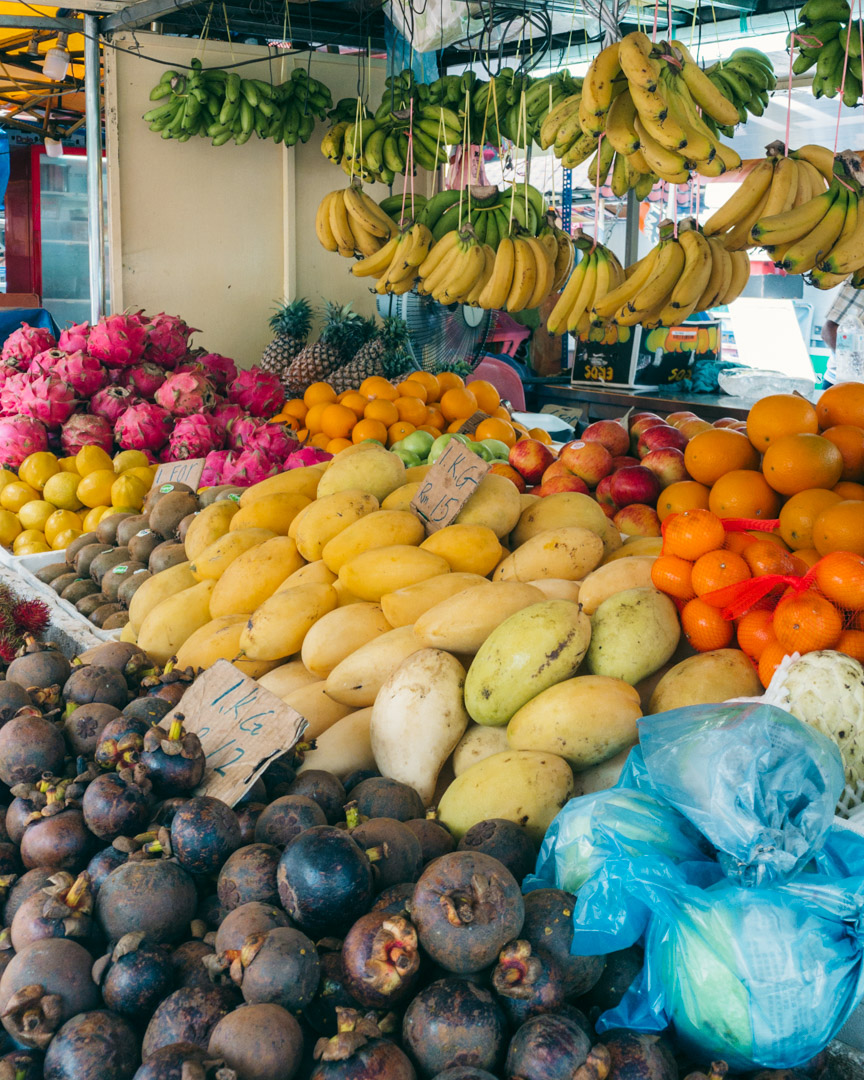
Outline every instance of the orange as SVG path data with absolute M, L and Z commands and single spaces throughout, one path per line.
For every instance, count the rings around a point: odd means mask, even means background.
M 529 431 L 529 436 L 533 439 L 542 442 L 547 445 L 550 445 L 552 441 L 551 437 L 545 429 L 539 428 L 531 428 Z
M 495 417 L 509 421 L 511 420 L 511 414 L 504 405 L 500 405 L 490 414 Z
M 794 550 L 804 549 L 813 547 L 813 526 L 820 513 L 828 507 L 843 500 L 841 495 L 833 491 L 821 488 L 814 488 L 801 491 L 789 498 L 779 512 L 779 535 Z
M 435 439 L 443 433 L 443 428 L 427 424 L 426 425 L 422 425 L 417 429 L 431 434 Z
M 391 401 L 384 398 L 377 398 L 370 401 L 366 406 L 362 415 L 366 418 L 380 421 L 388 427 L 395 423 L 400 419 L 398 410 L 395 404 Z
M 842 632 L 835 647 L 837 651 L 844 653 L 852 657 L 860 662 L 864 663 L 864 631 L 852 629 L 847 629 Z
M 690 440 L 696 435 L 703 432 L 713 430 L 712 424 L 697 417 L 684 421 L 677 425 L 678 429 Z
M 303 396 L 303 400 L 306 406 L 310 408 L 317 404 L 332 402 L 336 400 L 336 393 L 332 386 L 325 382 L 316 382 L 309 385 L 305 391 Z
M 447 420 L 466 419 L 478 410 L 477 401 L 472 392 L 465 388 L 453 388 L 445 391 L 440 400 L 440 409 Z
M 346 405 L 337 403 L 325 405 L 320 420 L 320 427 L 322 432 L 332 438 L 346 438 L 358 421 L 358 417 L 352 409 Z
M 347 438 L 334 438 L 329 441 L 324 448 L 328 452 L 334 455 L 351 446 L 352 444 L 351 440 Z
M 855 500 L 845 500 L 827 507 L 817 517 L 813 527 L 813 545 L 822 557 L 833 551 L 850 551 L 864 556 L 864 502 Z
M 490 417 L 480 422 L 476 430 L 475 440 L 480 441 L 484 439 L 496 439 L 511 447 L 516 443 L 516 430 L 512 424 L 494 417 Z
M 368 399 L 383 398 L 392 401 L 396 399 L 399 395 L 397 388 L 382 376 L 370 376 L 361 383 L 358 391 Z
M 794 556 L 798 561 L 803 563 L 806 568 L 812 568 L 821 557 L 814 547 L 813 548 L 799 549 L 795 551 Z
M 308 407 L 302 398 L 295 398 L 287 401 L 282 408 L 282 413 L 295 417 L 302 421 L 305 417 L 308 411 Z
M 399 441 L 417 429 L 416 426 L 405 421 L 399 421 L 388 428 L 388 434 L 387 445 L 392 446 L 395 442 Z
M 413 397 L 421 400 L 425 405 L 427 398 L 427 390 L 423 383 L 410 378 L 398 384 L 396 388 L 401 397 Z
M 386 445 L 388 433 L 388 429 L 381 421 L 365 419 L 358 422 L 354 427 L 351 434 L 352 440 L 355 444 L 368 439 L 376 440 Z
M 709 488 L 694 481 L 681 481 L 672 484 L 664 489 L 658 499 L 657 506 L 657 512 L 661 522 L 668 516 L 694 509 L 709 509 Z
M 736 554 L 742 555 L 754 540 L 748 532 L 731 531 L 726 534 L 726 539 L 723 546 L 725 550 L 730 551 Z
M 695 595 L 692 585 L 691 578 L 693 565 L 690 561 L 683 559 L 678 556 L 662 554 L 655 559 L 651 569 L 651 579 L 655 588 L 677 599 L 684 601 L 692 599 Z
M 312 436 L 310 443 L 320 449 L 325 449 L 329 443 L 329 437 L 323 433 L 318 433 Z
M 784 551 L 789 551 L 788 547 L 783 540 L 777 533 L 772 531 L 752 530 L 748 530 L 747 535 L 756 539 L 768 541 Z
M 677 555 L 682 558 L 693 561 L 706 554 L 722 547 L 726 536 L 721 520 L 707 509 L 698 508 L 692 510 L 688 510 L 669 519 L 664 528 L 663 553 Z
M 809 590 L 801 594 L 790 596 L 781 600 L 774 612 L 774 628 L 778 642 L 788 653 L 797 652 L 801 653 L 834 648 L 843 629 L 843 620 L 837 608 L 828 600 L 814 590 Z
M 505 462 L 497 461 L 491 467 L 489 472 L 506 477 L 516 486 L 520 493 L 524 493 L 526 489 L 526 485 L 525 481 L 519 472 L 511 466 Z
M 860 482 L 864 477 L 864 428 L 854 425 L 836 425 L 822 432 L 823 437 L 834 443 L 840 451 L 843 459 L 843 471 L 841 475 L 841 481 Z
M 763 687 L 767 688 L 777 668 L 788 653 L 780 643 L 775 640 L 767 645 L 761 655 L 758 664 L 758 674 Z
M 751 577 L 750 569 L 742 556 L 726 550 L 719 550 L 709 552 L 699 557 L 694 564 L 691 578 L 693 589 L 698 597 L 722 588 L 747 580 Z
M 420 383 L 426 388 L 426 403 L 437 401 L 440 396 L 441 390 L 438 380 L 433 374 L 424 370 L 419 370 L 408 373 L 407 380 Z
M 447 390 L 461 388 L 465 386 L 464 380 L 458 375 L 452 372 L 447 371 L 439 372 L 436 376 L 442 396 Z
M 759 455 L 745 435 L 728 428 L 718 429 L 712 427 L 692 437 L 685 448 L 685 466 L 692 479 L 711 486 L 724 474 L 733 470 L 759 469 Z
M 399 396 L 394 403 L 401 421 L 405 421 L 415 427 L 426 422 L 428 411 L 425 402 L 415 396 Z
M 790 554 L 767 539 L 755 539 L 740 553 L 754 577 L 772 574 L 795 574 L 799 568 Z
M 771 488 L 761 473 L 747 469 L 729 471 L 719 478 L 712 486 L 709 498 L 709 508 L 720 518 L 757 518 L 767 520 L 775 519 L 780 509 L 780 498 Z
M 815 583 L 824 596 L 837 605 L 852 610 L 864 610 L 864 557 L 847 551 L 835 551 L 825 556 L 818 564 L 815 571 Z
M 810 488 L 832 488 L 840 479 L 843 468 L 843 457 L 835 444 L 821 436 L 813 434 L 783 436 L 769 446 L 763 457 L 762 472 L 773 490 L 785 495 L 792 495 Z
M 323 402 L 314 405 L 310 408 L 304 421 L 309 432 L 314 435 L 323 432 L 322 424 L 324 411 L 329 407 L 330 402 Z
M 864 484 L 847 481 L 842 481 L 836 484 L 832 490 L 845 500 L 864 500 Z
M 362 419 L 365 414 L 365 409 L 369 402 L 365 396 L 354 390 L 350 390 L 345 392 L 339 396 L 339 402 L 353 411 L 357 419 Z
M 299 442 L 304 443 L 308 440 L 309 436 L 309 432 L 307 428 L 304 427 L 299 429 L 296 433 L 296 436 Z
M 490 415 L 500 406 L 501 400 L 499 392 L 491 382 L 481 379 L 469 381 L 468 387 L 475 397 L 480 410 Z
M 464 421 L 465 420 L 460 418 L 452 421 L 447 425 L 446 431 L 449 433 L 454 433 L 459 432 Z
M 754 404 L 749 411 L 746 423 L 746 433 L 752 444 L 758 451 L 763 452 L 774 442 L 783 436 L 805 433 L 818 434 L 819 426 L 816 410 L 812 404 L 802 396 L 794 394 L 774 394 L 761 399 Z
M 427 406 L 427 422 L 431 425 L 443 431 L 447 424 L 447 421 L 440 409 L 434 406 L 431 407 Z
M 816 411 L 820 426 L 825 429 L 838 425 L 852 425 L 864 427 L 864 383 L 856 382 L 837 383 L 823 392 L 816 404 Z
M 681 624 L 685 636 L 693 648 L 700 652 L 705 652 L 725 648 L 731 643 L 735 628 L 731 621 L 724 620 L 719 610 L 711 606 L 699 598 L 695 598 L 686 603 L 680 614 Z
M 776 641 L 776 635 L 773 629 L 773 612 L 769 610 L 755 610 L 746 614 L 738 621 L 737 630 L 737 639 L 739 648 L 754 660 L 758 662 L 763 652 L 768 645 Z

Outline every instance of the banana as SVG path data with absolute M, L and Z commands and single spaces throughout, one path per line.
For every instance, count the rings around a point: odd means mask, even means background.
M 354 245 L 355 251 L 360 253 L 363 257 L 368 257 L 376 253 L 383 244 L 385 240 L 374 235 L 366 230 L 360 222 L 349 214 L 348 220 L 351 231 L 354 238 Z
M 513 280 L 506 302 L 506 311 L 516 313 L 524 309 L 535 288 L 537 274 L 535 257 L 532 249 L 524 237 L 514 237 L 515 254 Z
M 562 230 L 556 230 L 555 234 L 557 250 L 555 261 L 555 270 L 552 287 L 553 292 L 559 291 L 565 284 L 573 268 L 575 249 L 570 236 Z
M 585 254 L 575 266 L 558 300 L 547 318 L 547 329 L 550 334 L 556 335 L 564 332 L 566 328 L 568 315 L 578 296 L 582 286 L 587 268 L 591 258 L 591 254 Z
M 342 156 L 343 151 L 344 135 L 350 125 L 349 121 L 340 121 L 333 126 L 325 135 L 322 140 L 321 147 L 321 151 L 328 159 L 334 163 L 338 163 Z
M 816 168 L 829 183 L 833 180 L 834 154 L 825 147 L 815 144 L 807 144 L 797 149 L 789 152 L 789 156 L 799 160 L 804 160 Z
M 797 182 L 794 200 L 793 199 L 792 208 L 799 206 L 821 193 L 821 188 L 814 191 L 811 186 L 811 176 L 810 172 L 801 167 L 803 163 L 799 162 L 794 159 L 790 159 L 793 163 L 797 172 Z
M 808 160 L 795 158 L 799 171 L 799 187 L 801 184 L 801 177 L 807 177 L 812 198 L 821 194 L 825 191 L 827 186 L 825 177 Z
M 612 192 L 616 197 L 621 198 L 625 195 L 630 188 L 630 174 L 627 163 L 627 157 L 619 153 L 615 153 L 610 184 Z
M 681 42 L 673 40 L 670 45 L 683 56 L 682 76 L 693 99 L 698 106 L 718 123 L 733 126 L 738 123 L 738 111 L 734 103 L 729 100 L 709 78 Z
M 548 112 L 541 125 L 540 132 L 540 147 L 545 150 L 554 144 L 558 130 L 565 121 L 574 115 L 578 118 L 581 95 L 569 95 Z
M 642 31 L 634 31 L 624 36 L 619 43 L 618 55 L 620 66 L 630 84 L 636 84 L 650 92 L 656 91 L 660 78 L 661 65 L 651 57 L 652 42 Z
M 636 264 L 631 275 L 618 285 L 615 289 L 611 290 L 593 304 L 592 314 L 596 323 L 601 324 L 610 318 L 638 292 L 649 280 L 653 272 L 658 249 L 654 247 L 645 257 Z
M 627 156 L 630 169 L 641 176 L 652 175 L 652 171 L 646 161 L 640 149 L 635 151 Z
M 695 172 L 702 176 L 714 178 L 721 175 L 726 172 L 726 167 L 722 159 L 719 155 L 715 155 L 711 160 L 697 160 L 691 163 Z
M 826 290 L 831 289 L 843 284 L 847 279 L 848 275 L 842 274 L 833 274 L 818 268 L 814 268 L 807 276 L 808 283 L 821 290 Z
M 698 300 L 696 307 L 696 311 L 703 311 L 710 308 L 721 291 L 725 286 L 724 282 L 727 270 L 731 279 L 731 256 L 717 237 L 711 237 L 706 239 L 709 245 L 711 256 L 711 267 L 709 277 L 704 289 Z
M 768 157 L 759 162 L 744 179 L 737 192 L 704 223 L 704 235 L 709 236 L 725 232 L 737 224 L 745 216 L 758 206 L 764 196 L 770 191 L 775 165 L 775 159 Z
M 654 141 L 667 150 L 675 151 L 682 150 L 688 146 L 688 136 L 670 103 L 672 92 L 666 88 L 661 80 L 661 85 L 665 95 L 663 99 L 665 103 L 664 115 L 661 120 L 651 113 L 637 113 L 640 123 Z M 713 155 L 709 145 L 704 155 L 693 152 L 694 157 Z M 640 147 L 643 141 L 640 134 Z
M 745 251 L 736 251 L 731 253 L 732 261 L 732 276 L 727 290 L 719 296 L 714 306 L 722 306 L 731 304 L 742 292 L 750 277 L 750 261 Z
M 383 148 L 387 133 L 384 128 L 377 128 L 371 134 L 364 144 L 364 157 L 368 167 L 371 171 L 378 172 L 384 164 L 383 155 Z
M 349 215 L 360 224 L 362 228 L 373 235 L 388 239 L 395 227 L 391 219 L 384 213 L 373 199 L 364 192 L 357 183 L 352 183 L 343 193 L 344 202 Z
M 848 194 L 846 188 L 840 188 L 827 212 L 817 225 L 808 233 L 797 240 L 786 250 L 781 263 L 782 268 L 788 273 L 803 273 L 814 268 L 831 249 L 839 237 L 845 220 L 848 202 Z
M 665 119 L 668 111 L 668 107 L 665 99 L 660 92 L 659 85 L 657 91 L 648 91 L 637 84 L 627 85 L 638 115 L 642 118 L 648 117 L 659 123 Z
M 342 193 L 338 192 L 329 192 L 321 201 L 316 213 L 315 228 L 318 240 L 325 249 L 332 252 L 336 252 L 339 246 L 331 228 L 329 219 L 330 211 L 330 203 L 334 197 Z
M 635 195 L 637 200 L 641 201 L 647 198 L 655 186 L 658 182 L 659 178 L 653 171 L 649 171 L 640 175 L 634 188 Z M 632 162 L 633 155 L 629 158 Z
M 725 171 L 735 171 L 741 168 L 743 163 L 741 157 L 733 148 L 726 145 L 718 141 L 715 144 L 716 156 L 722 160 Z
M 357 277 L 381 277 L 388 269 L 393 259 L 401 240 L 401 234 L 395 233 L 376 253 L 357 262 L 351 268 L 352 274 Z
M 795 160 L 787 157 L 778 158 L 775 167 L 769 197 L 762 215 L 766 217 L 783 213 L 793 208 L 797 191 L 799 174 Z
M 566 328 L 569 333 L 579 332 L 590 327 L 590 314 L 598 288 L 598 276 L 601 271 L 604 250 L 599 244 L 590 254 L 585 273 L 579 292 L 574 303 L 567 314 Z
M 479 306 L 479 299 L 490 279 L 494 270 L 495 258 L 496 252 L 488 245 L 483 245 L 482 249 L 484 257 L 484 267 L 477 281 L 465 298 L 464 303 L 473 306 Z
M 606 119 L 605 135 L 617 153 L 624 155 L 630 154 L 639 149 L 639 137 L 635 130 L 634 121 L 636 114 L 636 109 L 630 91 L 626 90 L 614 99 Z
M 847 231 L 846 223 L 839 239 L 818 265 L 820 270 L 833 274 L 848 274 L 864 266 L 864 196 L 858 196 L 857 200 L 850 198 L 850 206 L 854 207 L 854 212 L 847 212 L 847 222 L 854 216 L 854 226 Z
M 354 237 L 350 227 L 349 218 L 343 192 L 338 192 L 338 196 L 329 202 L 329 221 L 331 230 L 338 246 L 339 254 L 348 257 L 354 255 Z
M 678 241 L 684 253 L 684 266 L 670 297 L 669 305 L 673 309 L 689 309 L 687 314 L 692 314 L 709 281 L 712 269 L 712 251 L 706 238 L 695 227 L 688 229 L 679 228 Z
M 836 198 L 836 186 L 801 206 L 772 217 L 762 217 L 756 221 L 751 230 L 751 239 L 761 247 L 771 247 L 794 242 L 810 233 L 823 219 Z
M 574 110 L 565 116 L 556 131 L 553 143 L 556 156 L 561 157 L 572 144 L 584 134 L 579 110 Z
M 751 237 L 752 228 L 762 215 L 763 210 L 770 193 L 766 191 L 762 198 L 755 208 L 745 215 L 742 215 L 741 220 L 728 232 L 722 238 L 727 251 L 732 252 L 755 246 L 754 242 Z
M 597 144 L 597 139 L 594 135 L 588 134 L 584 134 L 574 142 L 570 149 L 566 151 L 560 159 L 562 166 L 566 169 L 572 169 L 586 160 L 596 148 Z
M 376 286 L 376 290 L 383 293 L 388 291 L 408 277 L 413 281 L 416 276 L 416 267 L 407 262 L 407 255 L 411 245 L 409 233 L 403 233 L 397 237 L 397 244 L 392 258 L 387 269 Z
M 659 144 L 648 132 L 642 122 L 641 117 L 637 116 L 634 123 L 640 138 L 640 149 L 647 163 L 656 174 L 668 182 L 676 184 L 688 182 L 689 176 L 686 161 L 682 155 Z
M 583 123 L 583 130 L 599 136 L 603 129 L 603 119 L 608 112 L 614 96 L 613 82 L 621 70 L 619 55 L 619 42 L 615 42 L 600 51 L 590 65 L 582 86 L 582 100 L 579 114 L 587 119 L 587 123 Z
M 536 280 L 534 289 L 526 303 L 526 309 L 531 310 L 537 308 L 550 293 L 555 271 L 555 264 L 548 250 L 539 237 L 526 237 L 526 241 L 532 249 L 535 259 Z
M 679 83 L 668 77 L 663 84 L 670 115 L 681 129 L 685 137 L 683 149 L 688 160 L 700 160 L 711 161 L 717 153 L 717 139 L 698 114 L 685 84 Z
M 635 314 L 648 313 L 665 303 L 666 299 L 672 291 L 684 267 L 684 253 L 678 241 L 671 239 L 661 242 L 656 261 L 654 274 L 651 279 L 628 303 L 628 308 Z
M 488 310 L 495 310 L 502 309 L 506 303 L 513 281 L 515 258 L 515 249 L 513 240 L 505 235 L 500 241 L 495 256 L 495 261 L 491 277 L 482 291 L 478 301 L 480 306 Z
M 615 154 L 614 148 L 609 140 L 605 138 L 601 138 L 598 148 L 593 159 L 589 163 L 587 171 L 588 181 L 596 188 L 602 187 L 605 183 Z
M 446 303 L 461 302 L 472 290 L 485 269 L 486 263 L 483 246 L 474 241 L 467 246 L 467 250 L 463 251 L 462 256 L 456 269 L 456 276 L 445 284 L 442 301 Z
M 459 241 L 458 232 L 454 231 L 448 233 L 439 241 L 432 246 L 425 260 L 420 264 L 418 271 L 421 279 L 426 279 L 437 269 L 444 259 L 457 245 Z

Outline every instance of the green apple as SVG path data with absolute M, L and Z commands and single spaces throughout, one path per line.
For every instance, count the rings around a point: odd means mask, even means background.
M 396 445 L 390 448 L 392 452 L 401 459 L 407 469 L 424 463 L 418 454 L 414 453 L 403 445 Z M 404 443 L 404 439 L 400 442 Z
M 406 436 L 400 443 L 401 446 L 425 460 L 428 455 L 435 440 L 434 436 L 427 432 L 418 429 Z
M 502 441 L 494 439 L 485 439 L 481 442 L 491 454 L 495 460 L 500 460 L 507 461 L 509 457 L 509 447 Z
M 494 456 L 490 448 L 486 446 L 483 442 L 470 442 L 467 448 L 485 461 L 490 462 L 494 460 Z

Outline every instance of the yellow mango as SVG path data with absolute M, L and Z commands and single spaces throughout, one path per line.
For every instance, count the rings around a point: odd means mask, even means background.
M 432 465 L 426 464 L 423 465 L 415 466 L 406 469 L 406 480 L 411 483 L 423 481 Z
M 214 584 L 213 580 L 203 580 L 164 599 L 146 615 L 138 632 L 138 645 L 160 665 L 166 664 L 192 634 L 210 621 L 209 603 Z
M 379 510 L 368 514 L 350 524 L 331 539 L 323 548 L 321 556 L 327 567 L 337 574 L 343 565 L 364 552 L 394 545 L 419 545 L 425 537 L 425 530 L 418 516 L 406 511 Z
M 337 721 L 317 736 L 315 749 L 305 752 L 303 763 L 297 771 L 298 775 L 311 769 L 329 772 L 342 779 L 358 769 L 375 769 L 375 759 L 372 751 L 370 728 L 372 708 L 368 707 L 350 713 Z
M 217 580 L 234 560 L 248 550 L 263 543 L 277 535 L 270 530 L 249 528 L 227 533 L 215 541 L 202 551 L 195 561 L 190 563 L 190 569 L 194 578 L 199 581 L 208 579 Z
M 306 635 L 301 648 L 301 659 L 308 670 L 320 679 L 325 679 L 340 662 L 363 645 L 389 632 L 391 628 L 379 604 L 359 602 L 348 607 L 340 607 L 322 616 Z
M 362 600 L 379 601 L 382 596 L 431 577 L 449 572 L 449 566 L 444 559 L 420 548 L 402 544 L 364 551 L 342 565 L 339 571 L 339 579 L 347 589 Z
M 536 534 L 516 549 L 495 571 L 495 580 L 511 580 L 530 581 L 543 578 L 555 578 L 578 581 L 599 565 L 604 555 L 603 541 L 596 533 L 581 527 L 565 527 L 550 530 Z
M 345 607 L 364 602 L 357 596 L 344 586 L 344 584 L 337 578 L 333 583 L 333 587 L 336 592 L 338 600 L 337 607 Z
M 423 541 L 421 548 L 439 555 L 447 561 L 452 571 L 476 574 L 485 577 L 493 571 L 499 562 L 502 550 L 496 534 L 485 525 L 452 524 L 434 532 Z
M 403 661 L 423 647 L 414 635 L 410 625 L 393 630 L 367 643 L 348 656 L 332 670 L 326 681 L 328 695 L 335 700 L 354 707 L 371 706 L 382 685 Z
M 391 626 L 395 627 L 413 625 L 428 610 L 455 595 L 485 582 L 482 576 L 470 573 L 446 573 L 441 575 L 424 580 L 383 596 L 381 602 L 384 613 Z
M 184 544 L 187 558 L 194 560 L 211 544 L 229 531 L 230 523 L 239 510 L 238 505 L 230 499 L 216 502 L 196 513 L 186 533 Z
M 490 756 L 510 749 L 506 728 L 488 727 L 471 723 L 455 748 L 452 757 L 452 765 L 454 776 L 458 777 L 469 768 Z
M 194 585 L 196 580 L 190 571 L 190 562 L 182 562 L 148 578 L 135 592 L 129 606 L 129 625 L 138 633 L 146 616 L 164 600 Z
M 289 656 L 299 651 L 306 635 L 316 621 L 337 605 L 337 595 L 331 585 L 307 584 L 274 594 L 255 611 L 249 619 L 240 640 L 241 650 L 245 657 L 256 660 L 274 660 Z
M 305 564 L 285 579 L 276 591 L 280 591 L 303 584 L 334 584 L 337 580 L 337 575 L 327 568 L 321 559 Z
M 567 527 L 579 527 L 587 529 L 602 536 L 606 530 L 608 519 L 599 504 L 590 496 L 576 492 L 559 492 L 537 500 L 524 508 L 513 531 L 512 539 L 514 547 L 520 546 L 540 532 Z
M 527 583 L 511 582 L 492 583 L 483 581 L 440 602 L 418 617 L 414 625 L 414 634 L 422 645 L 458 653 L 475 654 L 492 631 L 506 619 L 526 607 L 544 601 L 544 595 L 541 590 Z
M 309 562 L 321 559 L 324 546 L 342 531 L 357 521 L 379 509 L 378 500 L 373 496 L 360 490 L 347 490 L 317 499 L 295 519 L 294 537 L 297 541 L 300 552 Z
M 341 491 L 358 489 L 374 496 L 380 503 L 392 492 L 405 483 L 405 466 L 398 457 L 383 448 L 369 448 L 350 454 L 345 450 L 330 462 L 330 466 L 321 478 L 317 491 L 318 498 Z
M 234 559 L 216 583 L 211 600 L 211 614 L 213 618 L 234 614 L 250 614 L 283 585 L 287 578 L 303 567 L 303 560 L 298 551 L 295 541 L 284 535 L 279 535 L 251 548 Z
M 579 601 L 587 615 L 591 615 L 604 600 L 618 592 L 641 586 L 651 586 L 651 572 L 655 556 L 636 556 L 631 558 L 615 560 L 592 571 L 581 583 Z
M 483 478 L 475 491 L 455 519 L 456 524 L 484 525 L 492 529 L 499 539 L 506 537 L 513 529 L 519 519 L 521 510 L 520 495 L 514 484 L 504 476 L 488 473 Z
M 308 670 L 300 659 L 290 659 L 283 662 L 258 679 L 261 685 L 277 696 L 283 698 L 297 689 L 321 681 Z
M 303 741 L 317 740 L 324 732 L 353 711 L 351 707 L 335 701 L 326 694 L 324 681 L 319 681 L 295 690 L 281 698 L 285 703 L 293 708 L 307 720 L 307 727 L 302 737 Z
M 320 465 L 288 470 L 268 478 L 246 489 L 242 494 L 239 501 L 240 508 L 244 508 L 264 497 L 275 494 L 299 494 L 315 500 L 318 483 L 324 471 Z
M 421 485 L 420 481 L 414 481 L 402 485 L 385 498 L 381 505 L 381 510 L 393 510 L 410 511 L 410 505 Z M 409 472 L 413 470 L 406 470 Z
M 229 531 L 252 527 L 268 529 L 279 535 L 288 535 L 290 525 L 301 510 L 311 505 L 312 500 L 305 495 L 294 493 L 278 493 L 265 496 L 246 506 L 241 508 L 231 522 Z
M 640 537 L 626 542 L 604 557 L 603 565 L 622 559 L 641 556 L 660 556 L 662 548 L 662 537 Z
M 232 662 L 243 674 L 256 679 L 268 673 L 275 666 L 273 661 L 253 661 L 237 658 L 240 637 L 247 619 L 242 615 L 228 615 L 215 618 L 198 629 L 181 645 L 177 653 L 178 667 L 183 668 L 187 667 L 207 669 L 220 659 Z
M 566 600 L 576 603 L 580 601 L 580 582 L 557 578 L 547 578 L 545 579 L 535 579 L 528 583 L 539 589 L 547 599 Z

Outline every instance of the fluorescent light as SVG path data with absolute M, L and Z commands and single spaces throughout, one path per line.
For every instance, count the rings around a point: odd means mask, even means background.
M 52 81 L 63 81 L 67 74 L 71 58 L 66 46 L 69 34 L 59 33 L 57 40 L 57 45 L 47 51 L 43 65 L 43 74 Z

